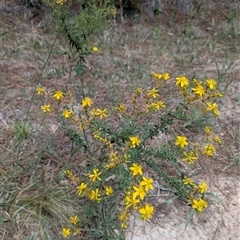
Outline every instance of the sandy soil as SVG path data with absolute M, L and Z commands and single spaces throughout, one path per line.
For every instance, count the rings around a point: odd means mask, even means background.
M 190 225 L 189 225 L 185 231 L 185 221 L 188 209 L 184 208 L 181 206 L 169 206 L 163 203 L 161 197 L 155 201 L 159 207 L 156 212 L 153 221 L 147 222 L 143 222 L 136 217 L 132 217 L 132 221 L 129 230 L 126 235 L 126 240 L 176 240 L 174 239 L 195 240 L 236 240 L 240 239 L 240 210 L 239 205 L 240 201 L 239 190 L 240 192 L 239 183 L 239 178 L 228 176 L 230 177 L 223 177 L 215 176 L 211 184 L 210 188 L 213 193 L 219 196 L 220 200 L 219 203 L 211 204 L 207 210 L 194 218 Z

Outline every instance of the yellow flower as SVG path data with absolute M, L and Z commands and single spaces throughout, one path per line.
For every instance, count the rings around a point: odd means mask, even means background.
M 142 167 L 139 165 L 135 163 L 133 163 L 132 167 L 128 168 L 132 171 L 132 175 L 134 176 L 138 174 L 140 175 L 144 174 L 142 172 Z
M 70 118 L 73 113 L 73 111 L 66 109 L 62 112 L 62 116 L 66 118 Z
M 205 133 L 208 135 L 210 135 L 212 132 L 212 127 L 210 126 L 206 126 L 204 129 Z
M 115 152 L 111 151 L 110 154 L 110 161 L 113 162 L 118 160 L 117 152 Z
M 147 96 L 151 98 L 157 98 L 158 95 L 159 97 L 158 90 L 159 89 L 154 88 L 152 89 L 147 91 Z
M 170 77 L 168 72 L 163 73 L 163 76 L 162 76 L 165 81 L 169 80 Z
M 41 106 L 41 110 L 45 113 L 47 112 L 51 112 L 51 108 L 49 104 L 43 104 L 45 105 Z
M 92 104 L 92 100 L 88 97 L 86 97 L 82 100 L 81 105 L 83 108 L 90 107 Z
M 138 87 L 135 91 L 134 93 L 138 96 L 139 95 L 142 93 L 142 88 L 140 87 Z
M 206 82 L 206 86 L 211 90 L 215 90 L 217 83 L 214 79 L 207 79 Z
M 142 181 L 140 182 L 140 186 L 144 186 L 145 187 L 145 191 L 149 191 L 150 189 L 153 190 L 154 189 L 153 184 L 153 179 L 142 176 Z
M 192 185 L 193 186 L 194 185 L 194 181 L 192 179 L 184 177 L 182 181 L 183 181 L 184 185 Z
M 163 77 L 163 75 L 159 73 L 153 72 L 152 75 L 153 78 L 159 80 Z
M 218 143 L 221 144 L 222 143 L 222 139 L 221 139 L 217 136 L 216 136 L 212 138 L 213 141 Z
M 120 103 L 115 109 L 120 112 L 122 113 L 126 112 L 126 105 L 122 103 Z
M 218 109 L 217 103 L 213 103 L 207 102 L 207 105 L 206 110 L 209 111 L 213 111 L 214 115 L 217 117 L 220 113 Z
M 141 214 L 141 218 L 144 220 L 149 219 L 151 218 L 154 210 L 154 207 L 148 204 L 145 204 L 145 206 L 139 209 L 139 213 Z
M 58 100 L 61 101 L 63 97 L 64 96 L 62 91 L 57 90 L 54 94 L 53 97 Z
M 214 155 L 216 150 L 214 146 L 211 144 L 207 144 L 209 145 L 205 145 L 203 150 L 203 154 L 207 155 L 208 156 L 213 156 Z
M 199 201 L 204 208 L 207 208 L 208 206 L 207 202 L 204 200 L 200 198 Z
M 182 88 L 188 87 L 189 83 L 187 78 L 184 76 L 179 76 L 181 77 L 177 77 L 176 80 L 176 86 L 180 86 Z
M 192 208 L 198 210 L 196 211 L 200 212 L 204 209 L 202 208 L 207 208 L 207 202 L 205 200 L 201 199 L 197 200 L 198 199 L 193 199 L 191 200 L 192 204 Z
M 101 192 L 100 194 L 98 187 L 95 191 L 93 190 L 92 189 L 89 195 L 90 200 L 94 200 L 98 202 L 102 201 L 101 200 Z
M 182 161 L 187 161 L 190 165 L 194 163 L 195 160 L 197 160 L 197 158 L 196 154 L 192 151 L 188 153 L 184 151 L 183 153 L 186 158 L 182 159 Z
M 46 89 L 43 87 L 37 87 L 36 89 L 37 95 L 42 95 L 40 94 L 46 93 Z
M 129 218 L 129 214 L 127 210 L 125 209 L 118 215 L 118 219 L 123 222 L 127 222 L 128 218 Z
M 113 192 L 113 190 L 111 186 L 105 186 L 105 192 L 107 196 L 111 195 Z
M 83 192 L 87 189 L 87 185 L 83 182 L 78 186 L 77 187 L 77 194 L 79 195 L 83 194 Z
M 124 201 L 126 208 L 128 208 L 132 206 L 133 208 L 136 207 L 137 204 L 140 203 L 140 200 L 136 198 L 136 196 L 132 194 L 128 193 L 124 200 Z
M 62 235 L 65 239 L 66 238 L 70 235 L 71 231 L 70 233 L 70 228 L 63 228 L 62 231 Z
M 74 225 L 76 225 L 77 224 L 79 220 L 77 215 L 75 216 L 71 216 L 70 218 L 70 222 Z
M 93 110 L 89 113 L 92 115 L 98 117 L 102 120 L 103 118 L 107 117 L 108 111 L 106 108 L 102 110 L 100 109 L 91 109 Z
M 197 86 L 201 86 L 202 85 L 202 81 L 199 81 L 195 79 L 193 79 L 193 84 L 194 82 Z
M 154 110 L 155 111 L 159 110 L 161 108 L 166 108 L 166 106 L 164 102 L 162 101 L 156 101 L 158 102 L 151 103 L 149 106 L 149 108 Z
M 215 105 L 209 102 L 207 102 L 207 105 L 206 110 L 208 111 L 212 111 L 214 109 Z
M 124 222 L 121 224 L 121 228 L 126 229 L 127 227 L 127 226 L 126 222 Z
M 215 97 L 219 97 L 220 98 L 224 96 L 224 94 L 219 92 L 217 92 L 213 93 L 214 98 Z
M 135 197 L 139 196 L 142 201 L 145 197 L 146 196 L 146 192 L 143 186 L 140 185 L 139 187 L 133 186 L 133 189 L 136 191 L 133 193 L 133 197 L 137 198 Z
M 116 165 L 116 163 L 111 162 L 113 163 L 107 164 L 105 165 L 105 169 L 108 170 L 114 168 Z
M 133 137 L 129 137 L 131 142 L 131 147 L 134 148 L 137 146 L 139 146 L 141 142 L 139 138 L 137 137 L 139 136 L 131 136 Z
M 95 47 L 92 47 L 92 49 L 94 52 L 98 52 L 99 50 L 97 46 L 93 46 Z
M 95 182 L 97 180 L 101 181 L 100 180 L 102 179 L 98 176 L 100 176 L 102 172 L 99 172 L 99 170 L 95 168 L 94 170 L 93 168 L 93 174 L 89 174 L 88 177 L 92 180 L 90 181 Z
M 203 194 L 204 193 L 207 191 L 207 186 L 206 182 L 202 182 L 197 188 L 197 191 Z
M 175 144 L 177 146 L 181 146 L 179 147 L 183 148 L 188 145 L 187 138 L 184 136 L 177 136 L 177 138 Z
M 200 95 L 198 96 L 202 98 L 205 93 L 205 90 L 202 85 L 198 85 L 196 88 L 192 88 L 192 90 L 196 95 Z
M 153 78 L 157 80 L 159 80 L 163 78 L 165 81 L 169 80 L 170 77 L 168 72 L 162 73 L 164 74 L 153 72 L 152 75 Z
M 64 174 L 68 176 L 73 173 L 72 172 L 71 170 L 70 170 L 64 170 Z
M 78 178 L 75 174 L 74 175 L 72 171 L 68 170 L 66 171 L 65 172 L 65 173 L 68 177 L 73 183 L 77 183 L 78 182 Z
M 121 224 L 121 228 L 125 229 L 126 227 L 127 229 L 127 222 L 129 218 L 130 213 L 125 209 L 124 210 L 123 209 L 119 215 L 118 214 L 118 219 L 122 222 Z

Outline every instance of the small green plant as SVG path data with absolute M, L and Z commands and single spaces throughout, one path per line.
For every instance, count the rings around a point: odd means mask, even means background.
M 99 1 L 95 0 L 85 1 L 50 0 L 49 0 L 44 0 L 44 2 L 48 7 L 56 22 L 58 27 L 58 31 L 62 33 L 64 37 L 66 37 L 70 45 L 76 49 L 79 55 L 79 59 L 80 61 L 84 60 L 84 56 L 86 56 L 89 52 L 88 46 L 87 46 L 89 39 L 92 35 L 97 33 L 103 30 L 106 26 L 106 21 L 107 17 L 113 13 L 114 9 L 110 4 L 110 1 Z
M 20 120 L 16 122 L 13 127 L 14 136 L 14 140 L 18 142 L 20 142 L 27 139 L 31 136 L 31 130 L 29 124 L 27 122 Z

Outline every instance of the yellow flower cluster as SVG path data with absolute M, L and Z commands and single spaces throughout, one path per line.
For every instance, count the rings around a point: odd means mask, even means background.
M 92 109 L 90 112 L 91 115 L 95 117 L 97 117 L 101 120 L 104 118 L 106 118 L 108 114 L 108 111 L 105 107 L 103 110 L 99 109 Z
M 72 227 L 71 228 L 67 227 L 69 228 L 63 228 L 62 231 L 62 235 L 65 239 L 66 238 L 70 237 L 71 233 L 73 236 L 80 235 L 81 232 L 77 225 L 79 221 L 79 219 L 77 215 L 74 216 L 70 216 L 69 220 L 72 225 Z
M 196 105 L 203 113 L 208 112 L 212 112 L 216 118 L 220 113 L 216 102 L 210 102 L 211 99 L 214 99 L 218 97 L 222 97 L 224 95 L 222 94 L 216 90 L 217 84 L 217 82 L 213 79 L 207 79 L 204 83 L 195 79 L 191 81 L 188 80 L 186 76 L 178 76 L 180 77 L 176 77 L 176 83 L 174 84 L 180 88 L 180 92 L 184 97 L 184 99 L 185 103 L 189 105 L 195 103 Z
M 204 209 L 202 208 L 207 208 L 208 205 L 206 201 L 201 198 L 199 199 L 194 199 L 194 198 L 190 200 L 192 205 L 192 208 L 198 210 L 196 211 L 200 212 Z
M 204 196 L 207 191 L 207 186 L 206 182 L 203 182 L 200 184 L 195 183 L 191 178 L 184 177 L 182 180 L 184 185 L 190 186 L 189 187 L 191 192 L 189 196 L 189 203 L 192 207 L 192 208 L 197 210 L 197 212 L 200 212 L 204 209 L 202 208 L 207 208 L 208 204 L 207 203 L 205 199 L 204 201 Z
M 130 214 L 134 211 L 138 211 L 140 219 L 146 220 L 152 217 L 155 207 L 145 202 L 150 193 L 154 188 L 153 183 L 153 179 L 148 177 L 143 174 L 144 170 L 136 154 L 145 149 L 146 145 L 146 132 L 142 133 L 135 122 L 151 121 L 151 116 L 156 116 L 156 112 L 167 108 L 167 106 L 161 98 L 161 87 L 165 84 L 170 84 L 170 75 L 166 72 L 162 73 L 152 72 L 153 83 L 145 89 L 137 87 L 126 103 L 119 102 L 113 109 L 101 107 L 99 109 L 90 97 L 83 97 L 75 109 L 73 102 L 72 92 L 57 90 L 53 92 L 47 91 L 44 87 L 40 86 L 36 89 L 37 95 L 46 97 L 40 109 L 45 113 L 53 113 L 57 114 L 71 126 L 75 126 L 81 136 L 84 136 L 89 145 L 94 144 L 94 148 L 104 149 L 104 161 L 89 168 L 86 171 L 81 177 L 76 176 L 72 171 L 66 170 L 65 175 L 71 180 L 75 187 L 77 195 L 95 204 L 102 203 L 111 199 L 117 193 L 119 184 L 119 176 L 116 175 L 123 172 L 128 179 L 128 186 L 124 186 L 124 193 L 121 194 L 123 203 L 118 218 L 122 228 L 126 228 Z M 179 107 L 184 111 L 193 105 L 198 107 L 203 113 L 212 112 L 216 118 L 219 114 L 217 103 L 210 100 L 223 95 L 216 91 L 217 83 L 214 79 L 207 79 L 205 82 L 196 80 L 189 81 L 186 76 L 180 76 L 176 78 L 175 84 L 180 90 L 181 95 L 185 102 Z M 221 143 L 221 139 L 213 133 L 212 127 L 206 126 L 204 130 L 206 137 L 203 145 L 193 143 L 183 134 L 176 136 L 174 143 L 174 147 L 179 151 L 182 162 L 192 165 L 197 161 L 200 155 L 204 155 L 212 157 L 216 153 L 216 149 L 213 143 Z M 207 190 L 207 185 L 204 181 L 200 184 L 195 183 L 191 178 L 186 177 L 178 180 L 182 186 L 188 190 L 185 196 L 192 208 L 196 210 L 198 213 L 208 206 L 204 197 Z M 62 235 L 64 238 L 81 233 L 78 226 L 79 220 L 77 216 L 70 216 L 70 222 L 74 227 L 62 229 Z M 130 120 L 137 126 L 129 131 L 120 131 L 115 135 L 111 133 L 121 127 L 121 123 Z M 120 124 L 105 130 L 105 123 L 108 128 L 109 113 L 116 114 L 113 116 L 121 119 Z M 90 153 L 93 148 L 88 146 Z M 96 53 L 98 48 L 93 49 Z M 79 112 L 73 110 L 78 108 Z M 121 133 L 122 136 L 118 138 Z
M 125 146 L 118 151 L 114 149 L 115 145 L 108 140 L 108 139 L 101 136 L 100 133 L 94 133 L 94 137 L 105 145 L 109 153 L 109 161 L 106 165 L 104 171 L 100 171 L 98 168 L 94 168 L 91 173 L 87 174 L 87 179 L 79 183 L 80 184 L 76 187 L 78 196 L 86 197 L 90 200 L 98 203 L 102 200 L 104 196 L 110 196 L 114 193 L 113 186 L 105 185 L 101 176 L 111 169 L 112 169 L 119 165 L 128 163 L 129 157 L 127 153 L 128 149 L 133 149 L 141 145 L 141 140 L 137 135 L 129 137 L 129 141 L 125 142 Z M 129 166 L 129 170 L 132 176 L 133 182 L 130 184 L 132 185 L 131 190 L 128 190 L 125 195 L 123 200 L 124 202 L 124 209 L 122 209 L 119 215 L 119 219 L 123 228 L 127 227 L 127 222 L 130 215 L 131 211 L 138 210 L 141 219 L 145 220 L 151 218 L 154 210 L 154 207 L 148 204 L 142 204 L 150 190 L 153 190 L 153 179 L 147 177 L 143 175 L 143 171 L 142 166 L 136 163 Z M 95 184 L 97 186 L 104 186 L 103 188 L 99 187 L 94 188 Z
M 184 162 L 188 162 L 189 165 L 195 164 L 194 163 L 198 158 L 197 154 L 197 150 L 195 146 L 194 148 L 189 150 L 190 151 L 184 151 L 183 149 L 189 145 L 189 144 L 188 140 L 186 136 L 177 136 L 175 142 L 175 146 L 181 147 L 179 148 L 183 150 L 184 159 L 183 157 L 182 160 Z
M 79 181 L 79 179 L 76 174 L 75 174 L 70 170 L 65 170 L 64 173 L 74 184 L 75 186 Z
M 157 80 L 161 80 L 162 79 L 166 81 L 168 81 L 170 78 L 170 76 L 168 72 L 163 73 L 159 73 L 153 72 L 152 75 L 153 79 Z
M 141 141 L 137 135 L 129 137 L 129 140 L 122 149 L 122 152 L 120 153 L 114 149 L 114 144 L 110 142 L 107 138 L 102 137 L 99 133 L 95 133 L 94 137 L 105 145 L 109 152 L 109 164 L 107 164 L 105 168 L 105 172 L 101 171 L 97 168 L 93 168 L 92 172 L 86 174 L 87 178 L 82 181 L 77 181 L 76 192 L 79 196 L 85 197 L 92 201 L 99 203 L 103 198 L 111 196 L 114 192 L 113 187 L 105 184 L 101 176 L 106 173 L 109 169 L 116 167 L 118 165 L 127 163 L 129 158 L 127 150 L 135 148 L 141 145 Z M 146 203 L 142 203 L 145 199 L 149 191 L 154 189 L 153 184 L 153 179 L 147 177 L 143 175 L 143 171 L 142 166 L 136 163 L 134 163 L 128 168 L 133 180 L 131 190 L 127 191 L 125 195 L 123 200 L 124 204 L 124 209 L 122 209 L 119 215 L 119 219 L 123 228 L 127 227 L 127 222 L 130 215 L 131 211 L 138 210 L 140 218 L 144 220 L 151 218 L 154 210 L 154 207 Z M 69 170 L 65 171 L 65 173 L 70 179 L 75 180 L 75 175 Z M 65 235 L 70 234 L 66 229 L 65 230 Z
M 131 189 L 130 189 L 125 193 L 124 202 L 124 208 L 121 212 L 119 216 L 119 221 L 120 219 L 122 228 L 126 228 L 128 219 L 132 210 L 138 210 L 141 219 L 145 220 L 151 218 L 154 210 L 154 207 L 147 203 L 143 205 L 140 201 L 144 201 L 149 191 L 154 189 L 153 184 L 153 179 L 145 177 L 143 174 L 142 166 L 136 163 L 133 163 L 129 168 L 134 179 L 135 184 L 132 185 Z
M 187 186 L 187 188 L 189 192 L 189 203 L 192 207 L 194 209 L 198 212 L 201 212 L 205 207 L 206 209 L 208 205 L 207 203 L 205 199 L 204 201 L 204 196 L 207 190 L 207 185 L 204 181 L 200 184 L 195 183 L 191 178 L 185 177 L 182 179 L 183 185 Z M 182 159 L 183 162 L 188 162 L 189 166 L 190 165 L 194 164 L 197 159 L 200 152 L 197 146 L 198 145 L 194 143 L 192 148 L 190 148 L 191 143 L 189 141 L 186 136 L 180 135 L 182 136 L 177 136 L 175 142 L 175 146 L 179 147 L 179 150 L 181 150 L 184 156 Z M 215 148 L 212 144 L 208 144 L 203 146 L 202 154 L 209 156 L 213 156 L 215 152 Z M 212 133 L 212 129 L 210 126 L 206 126 L 204 130 L 208 137 Z M 185 149 L 188 148 L 188 150 Z
M 184 151 L 183 149 L 185 149 L 189 144 L 187 137 L 183 136 L 177 136 L 176 140 L 175 141 L 175 145 L 181 147 L 179 148 L 183 150 L 184 159 L 183 157 L 182 160 L 184 162 L 188 162 L 189 165 L 192 165 L 198 158 L 198 154 L 199 150 L 197 146 L 197 144 L 193 144 L 193 148 L 188 151 Z M 216 152 L 216 147 L 211 143 L 215 142 L 219 144 L 221 144 L 222 140 L 216 135 L 212 132 L 212 127 L 210 126 L 206 126 L 204 130 L 206 134 L 207 135 L 206 140 L 208 143 L 204 144 L 202 148 L 201 153 L 206 156 L 210 156 L 210 157 L 214 156 Z
M 207 142 L 204 146 L 202 150 L 202 152 L 204 155 L 212 157 L 216 152 L 216 147 L 212 144 L 216 143 L 220 144 L 222 143 L 222 139 L 217 136 L 213 131 L 211 126 L 206 126 L 204 129 L 204 131 L 206 135 L 205 142 Z
M 160 95 L 159 93 L 161 88 L 164 83 L 170 79 L 170 77 L 169 73 L 160 73 L 152 72 L 152 77 L 155 81 L 154 80 L 154 85 L 150 89 L 144 90 L 140 87 L 137 87 L 132 95 L 131 102 L 132 102 L 131 106 L 125 107 L 127 106 L 123 103 L 118 103 L 120 104 L 114 108 L 120 113 L 123 114 L 128 117 L 129 117 L 133 114 L 140 116 L 146 115 L 146 114 L 158 111 L 166 108 L 166 106 L 165 102 L 160 99 Z
M 191 178 L 185 177 L 182 180 L 182 181 L 184 185 L 188 186 L 189 194 L 189 203 L 198 213 L 208 206 L 208 205 L 205 199 L 204 201 L 204 196 L 207 190 L 207 185 L 204 181 L 200 184 L 195 183 Z M 175 142 L 175 146 L 179 147 L 179 149 L 181 149 L 184 156 L 182 159 L 183 162 L 188 162 L 189 165 L 193 165 L 198 158 L 198 155 L 200 152 L 196 144 L 193 144 L 193 148 L 187 151 L 184 149 L 189 148 L 190 143 L 186 136 L 180 135 L 182 136 L 177 136 Z M 220 139 L 213 133 L 212 128 L 211 126 L 205 126 L 204 131 L 207 136 L 206 140 L 210 140 L 215 141 L 219 143 L 221 143 L 221 139 Z M 216 148 L 210 143 L 204 145 L 202 150 L 201 151 L 202 154 L 212 157 L 215 153 L 216 152 Z
M 79 196 L 83 196 L 88 198 L 90 200 L 95 201 L 99 203 L 104 195 L 107 196 L 111 195 L 114 192 L 112 187 L 107 185 L 104 185 L 102 188 L 96 187 L 95 183 L 97 183 L 101 182 L 102 179 L 101 178 L 102 173 L 98 168 L 94 168 L 92 171 L 92 173 L 87 174 L 88 178 L 89 179 L 85 179 L 85 183 L 84 181 L 79 184 L 76 188 L 76 192 Z
M 76 185 L 76 194 L 80 196 L 86 197 L 90 200 L 95 201 L 99 203 L 102 199 L 103 195 L 108 196 L 112 195 L 114 191 L 113 190 L 112 186 L 106 185 L 105 184 L 102 188 L 96 187 L 98 184 L 102 179 L 101 178 L 102 172 L 97 168 L 93 168 L 92 172 L 87 174 L 87 178 L 83 181 L 80 181 L 80 180 L 77 176 L 73 174 L 71 170 L 68 170 L 64 171 L 65 175 Z M 97 183 L 97 185 L 94 184 Z
M 47 92 L 46 88 L 41 86 L 40 86 L 36 88 L 37 95 L 44 95 L 46 99 L 44 104 L 40 107 L 43 113 L 54 113 L 58 114 L 59 112 L 61 116 L 65 119 L 70 119 L 76 126 L 77 130 L 82 132 L 86 127 L 90 125 L 93 120 L 97 119 L 102 120 L 108 116 L 108 109 L 92 108 L 93 102 L 91 98 L 87 97 L 83 98 L 80 104 L 79 104 L 84 111 L 85 114 L 83 114 L 80 116 L 73 111 L 73 109 L 69 109 L 69 105 L 73 103 L 72 95 L 71 91 L 64 92 L 60 90 L 57 90 L 53 92 Z

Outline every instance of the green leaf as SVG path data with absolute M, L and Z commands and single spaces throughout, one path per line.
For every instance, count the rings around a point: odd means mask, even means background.
M 186 229 L 192 219 L 194 215 L 195 211 L 194 209 L 190 209 L 192 210 L 188 213 L 185 224 L 185 229 Z
M 5 218 L 1 217 L 0 220 L 1 223 L 10 221 L 10 218 Z
M 210 192 L 207 192 L 204 194 L 216 200 L 217 203 L 221 201 L 221 199 L 216 195 Z
M 74 69 L 74 71 L 75 71 L 77 76 L 80 77 L 82 76 L 85 70 L 85 67 L 82 63 L 78 62 Z

